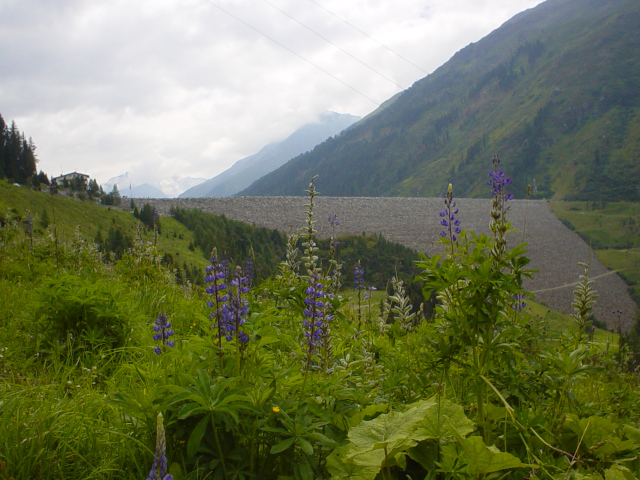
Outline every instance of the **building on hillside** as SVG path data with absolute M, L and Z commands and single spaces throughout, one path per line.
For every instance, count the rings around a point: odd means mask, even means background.
M 65 181 L 70 182 L 75 179 L 84 180 L 84 184 L 87 185 L 90 179 L 89 175 L 84 174 L 76 172 L 71 172 L 73 173 L 64 174 L 60 176 L 56 177 L 52 179 L 52 183 L 54 183 L 58 185 L 62 185 Z

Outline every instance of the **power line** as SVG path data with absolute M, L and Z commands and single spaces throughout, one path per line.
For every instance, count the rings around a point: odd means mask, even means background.
M 357 89 L 321 67 L 270 36 L 260 30 L 232 13 L 218 5 L 211 0 L 204 0 L 227 15 L 263 36 L 277 45 L 291 53 L 342 84 L 378 106 L 381 104 Z
M 430 74 L 421 67 L 410 60 L 406 58 L 399 53 L 379 41 L 345 19 L 336 14 L 314 0 L 307 0 L 316 5 L 352 28 L 395 55 L 409 64 L 426 74 Z
M 386 76 L 363 61 L 353 55 L 330 40 L 321 34 L 317 32 L 305 24 L 301 22 L 289 14 L 267 0 L 263 0 L 264 3 L 266 3 L 278 11 L 323 40 L 336 48 L 358 62 L 362 65 L 399 88 L 403 91 L 406 87 L 401 86 L 393 80 Z

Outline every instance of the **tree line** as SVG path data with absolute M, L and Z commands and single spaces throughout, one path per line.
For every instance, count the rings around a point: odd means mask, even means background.
M 37 174 L 36 166 L 37 162 L 35 153 L 36 147 L 31 138 L 27 139 L 24 134 L 19 131 L 14 120 L 8 125 L 0 114 L 0 178 L 5 178 L 18 183 L 23 184 L 32 183 L 39 184 L 43 182 L 43 177 L 48 181 L 44 173 Z

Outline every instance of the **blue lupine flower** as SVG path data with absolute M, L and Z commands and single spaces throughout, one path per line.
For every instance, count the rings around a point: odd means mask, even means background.
M 166 347 L 174 347 L 176 343 L 168 339 L 175 334 L 171 328 L 171 323 L 167 321 L 167 317 L 162 311 L 158 316 L 154 323 L 153 330 L 157 333 L 153 335 L 153 339 L 160 342 L 160 345 L 154 348 L 154 352 L 159 355 L 166 351 Z
M 512 309 L 517 311 L 521 311 L 525 308 L 527 304 L 522 300 L 526 298 L 526 295 L 519 293 L 518 294 L 512 295 L 513 301 L 514 299 L 514 304 L 512 305 Z
M 226 332 L 226 340 L 231 341 L 234 337 L 239 341 L 243 343 L 248 342 L 249 338 L 242 330 L 241 326 L 246 323 L 249 312 L 248 300 L 246 294 L 250 291 L 248 278 L 242 274 L 241 267 L 236 267 L 233 278 L 229 284 L 228 295 L 228 301 L 223 308 L 224 324 L 224 328 Z
M 157 425 L 156 448 L 151 470 L 148 476 L 147 480 L 173 480 L 172 475 L 164 473 L 167 471 L 166 443 L 165 433 L 162 414 L 158 412 L 157 421 Z
M 245 261 L 244 277 L 246 277 L 248 286 L 251 286 L 253 281 L 254 272 L 254 268 L 253 259 L 249 256 Z
M 459 211 L 456 207 L 456 203 L 453 199 L 452 188 L 452 184 L 449 184 L 447 194 L 444 200 L 445 206 L 445 210 L 439 211 L 439 215 L 441 218 L 440 225 L 446 228 L 438 234 L 443 238 L 448 237 L 452 243 L 457 241 L 456 235 L 459 235 L 462 231 L 460 227 L 461 221 L 455 217 Z
M 364 272 L 362 268 L 361 269 L 361 265 L 360 261 L 358 261 L 354 268 L 354 279 L 355 289 L 359 290 L 364 289 Z
M 506 192 L 505 187 L 511 184 L 512 182 L 510 178 L 505 176 L 504 172 L 500 169 L 498 167 L 500 160 L 498 156 L 494 156 L 492 161 L 494 168 L 488 173 L 491 179 L 486 182 L 489 187 L 490 185 L 492 195 L 497 197 L 504 196 L 504 200 L 510 200 L 514 198 L 513 194 Z
M 303 311 L 304 316 L 303 325 L 306 346 L 309 352 L 314 353 L 321 345 L 321 341 L 323 334 L 323 322 L 330 319 L 325 318 L 325 303 L 323 299 L 325 296 L 323 289 L 324 287 L 316 271 L 309 278 L 310 283 L 305 292 L 307 296 L 304 300 L 305 307 Z
M 205 291 L 213 297 L 211 301 L 207 302 L 207 306 L 214 309 L 208 317 L 215 322 L 210 327 L 218 330 L 216 334 L 219 339 L 224 335 L 225 328 L 224 323 L 225 318 L 224 313 L 228 299 L 226 279 L 228 266 L 218 260 L 216 252 L 214 250 L 211 260 L 211 265 L 206 267 L 207 276 L 205 277 L 205 281 L 212 284 Z

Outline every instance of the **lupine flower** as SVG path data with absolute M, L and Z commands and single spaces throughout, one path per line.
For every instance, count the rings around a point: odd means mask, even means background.
M 163 417 L 161 413 L 158 413 L 157 420 L 157 425 L 156 448 L 152 468 L 148 476 L 147 480 L 173 480 L 172 475 L 164 473 L 167 471 L 166 444 L 165 432 L 163 422 Z
M 361 269 L 361 265 L 360 261 L 358 261 L 354 268 L 354 284 L 356 289 L 359 290 L 364 289 L 364 272 L 362 268 Z
M 305 338 L 305 343 L 309 353 L 314 353 L 321 345 L 322 332 L 324 317 L 324 309 L 325 307 L 323 285 L 316 271 L 309 277 L 309 285 L 306 290 L 306 297 L 304 301 L 305 307 L 303 311 L 304 318 L 303 323 L 303 327 Z
M 526 298 L 526 295 L 522 294 L 518 293 L 520 294 L 512 295 L 514 302 L 513 306 L 512 304 L 512 309 L 517 311 L 521 311 L 525 308 L 527 304 L 522 300 Z
M 228 301 L 223 308 L 224 322 L 224 328 L 226 332 L 226 340 L 231 341 L 234 337 L 239 341 L 243 343 L 248 342 L 249 338 L 240 328 L 246 321 L 249 311 L 248 301 L 246 294 L 250 291 L 247 277 L 241 273 L 241 267 L 236 267 L 234 276 L 229 285 L 228 294 Z
M 228 299 L 227 288 L 225 281 L 227 274 L 227 267 L 222 262 L 218 261 L 217 253 L 214 249 L 211 260 L 211 265 L 206 267 L 207 276 L 205 277 L 205 281 L 212 284 L 206 289 L 206 293 L 210 294 L 213 298 L 211 301 L 207 302 L 207 306 L 214 309 L 208 317 L 215 322 L 210 327 L 217 329 L 217 336 L 219 340 L 224 334 L 224 313 Z
M 492 203 L 492 207 L 490 215 L 492 219 L 490 226 L 494 238 L 495 244 L 492 252 L 497 262 L 499 261 L 506 248 L 506 235 L 508 228 L 506 217 L 508 209 L 505 203 L 515 197 L 506 191 L 506 186 L 512 183 L 510 178 L 506 177 L 504 173 L 498 166 L 501 162 L 497 155 L 492 159 L 493 168 L 489 173 L 490 179 L 486 182 L 491 188 L 491 192 L 493 196 Z
M 370 292 L 377 290 L 378 289 L 374 286 L 369 286 L 368 288 L 367 286 L 367 291 Z M 364 299 L 367 300 L 371 298 L 372 298 L 372 293 L 367 293 L 366 295 L 365 293 Z
M 245 264 L 244 275 L 247 279 L 247 283 L 249 287 L 252 285 L 254 273 L 254 267 L 253 260 L 250 256 L 245 260 Z
M 494 156 L 492 161 L 494 168 L 488 173 L 491 179 L 486 182 L 492 188 L 491 192 L 495 197 L 504 195 L 504 200 L 510 200 L 514 198 L 513 194 L 506 192 L 505 187 L 511 184 L 512 182 L 510 178 L 505 176 L 504 172 L 500 169 L 498 167 L 500 160 L 498 156 Z
M 440 237 L 444 238 L 448 237 L 452 244 L 457 241 L 457 237 L 455 236 L 461 233 L 460 223 L 461 224 L 460 220 L 455 217 L 459 211 L 453 198 L 452 187 L 451 182 L 448 187 L 447 195 L 444 200 L 445 205 L 445 209 L 439 212 L 439 216 L 441 217 L 440 223 L 445 229 L 440 232 Z
M 167 321 L 167 316 L 161 311 L 155 321 L 153 328 L 156 333 L 153 335 L 153 339 L 160 342 L 160 345 L 154 348 L 154 352 L 159 355 L 163 353 L 166 349 L 166 347 L 174 347 L 176 343 L 168 339 L 175 334 L 171 328 L 171 323 Z

